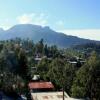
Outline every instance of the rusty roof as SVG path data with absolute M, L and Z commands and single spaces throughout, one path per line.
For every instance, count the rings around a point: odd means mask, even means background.
M 50 82 L 30 82 L 28 85 L 30 89 L 53 89 L 54 87 L 52 83 Z

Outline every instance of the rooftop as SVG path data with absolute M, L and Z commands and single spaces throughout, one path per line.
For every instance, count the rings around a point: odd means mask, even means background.
M 63 92 L 62 91 L 60 92 L 49 92 L 35 93 L 31 93 L 32 99 L 33 100 L 62 100 L 63 98 Z M 81 99 L 77 99 L 71 98 L 67 95 L 68 94 L 64 92 L 64 96 L 65 100 L 83 100 Z
M 28 85 L 30 89 L 53 89 L 54 87 L 52 83 L 50 82 L 30 82 Z
M 31 79 L 35 81 L 36 81 L 40 79 L 40 75 L 33 75 L 35 76 Z

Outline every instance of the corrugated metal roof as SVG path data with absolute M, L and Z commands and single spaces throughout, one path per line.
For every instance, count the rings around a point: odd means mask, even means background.
M 54 87 L 52 83 L 50 82 L 30 82 L 28 86 L 29 86 L 30 89 L 53 89 Z
M 63 92 L 44 92 L 40 93 L 31 93 L 32 99 L 33 100 L 63 100 Z M 82 99 L 78 99 L 70 98 L 66 92 L 64 92 L 64 99 L 67 100 L 84 100 Z

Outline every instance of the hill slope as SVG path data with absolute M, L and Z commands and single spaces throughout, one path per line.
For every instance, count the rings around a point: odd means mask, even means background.
M 42 27 L 37 25 L 27 24 L 18 24 L 20 25 L 16 25 L 11 28 L 10 29 L 5 31 L 1 29 L 0 30 L 0 40 L 4 40 L 11 39 L 18 37 L 24 39 L 28 38 L 33 40 L 35 42 L 39 41 L 42 37 L 43 38 L 45 42 L 46 43 L 50 45 L 56 45 L 60 47 L 65 47 L 63 48 L 68 47 L 73 45 L 86 44 L 84 43 L 96 42 L 100 43 L 99 41 L 96 41 L 85 39 L 80 38 L 73 36 L 66 35 L 62 33 L 56 32 L 51 29 L 48 27 Z

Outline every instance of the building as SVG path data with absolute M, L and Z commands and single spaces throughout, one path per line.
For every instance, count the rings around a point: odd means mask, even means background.
M 31 82 L 28 84 L 29 90 L 30 88 L 31 98 L 33 100 L 63 100 L 64 97 L 64 100 L 84 100 L 82 99 L 76 99 L 69 97 L 67 93 L 62 91 L 57 92 L 59 91 L 53 91 L 54 87 L 52 83 L 50 82 L 43 82 L 39 81 L 41 82 Z
M 35 93 L 31 93 L 31 96 L 32 100 L 63 100 L 63 92 L 62 91 L 60 92 L 43 92 Z M 64 100 L 83 100 L 81 99 L 77 99 L 71 98 L 67 95 L 68 94 L 64 92 Z
M 39 81 L 41 82 L 30 82 L 28 85 L 29 88 L 31 92 L 41 92 L 52 91 L 54 88 L 53 84 L 50 82 L 43 82 Z
M 35 74 L 32 79 L 33 82 L 41 80 L 40 79 L 40 75 L 37 75 Z

